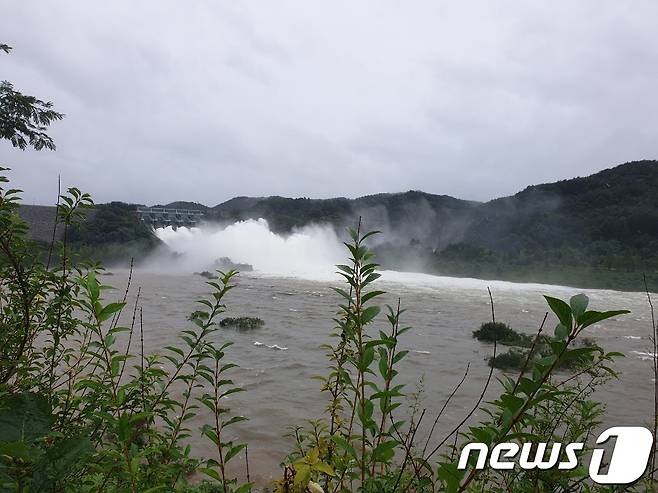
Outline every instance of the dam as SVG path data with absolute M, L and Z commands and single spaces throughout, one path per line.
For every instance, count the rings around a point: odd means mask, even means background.
M 153 228 L 158 228 L 170 226 L 174 229 L 178 227 L 193 227 L 197 226 L 204 216 L 203 212 L 199 210 L 158 207 L 143 207 L 139 206 L 136 210 L 141 221 Z

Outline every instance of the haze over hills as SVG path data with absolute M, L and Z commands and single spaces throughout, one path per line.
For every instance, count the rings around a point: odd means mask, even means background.
M 541 281 L 587 286 L 641 289 L 642 274 L 658 277 L 658 161 L 646 160 L 623 164 L 589 176 L 530 186 L 515 195 L 481 203 L 417 191 L 378 194 L 352 199 L 343 198 L 323 199 L 272 197 L 237 197 L 213 207 L 191 202 L 172 202 L 165 207 L 203 210 L 206 221 L 227 224 L 242 220 L 264 218 L 274 233 L 285 234 L 309 224 L 329 224 L 341 234 L 348 225 L 354 227 L 359 216 L 367 229 L 378 229 L 384 232 L 376 241 L 377 258 L 386 267 L 452 275 L 527 281 Z M 138 257 L 144 255 L 157 244 L 148 228 L 136 216 L 133 205 L 114 202 L 97 206 L 96 212 L 71 233 L 72 242 L 83 249 L 89 248 L 94 255 L 111 260 L 125 255 L 125 248 Z M 44 223 L 31 213 L 21 213 L 36 228 Z
M 464 225 L 478 204 L 446 196 L 435 195 L 417 191 L 410 191 L 402 193 L 382 194 L 366 196 L 355 199 L 340 198 L 328 199 L 291 198 L 277 197 L 255 198 L 240 197 L 221 204 L 206 211 L 206 219 L 210 221 L 231 222 L 238 220 L 263 218 L 267 220 L 272 231 L 279 233 L 286 233 L 310 223 L 330 224 L 340 230 L 348 226 L 354 227 L 360 216 L 366 228 L 384 230 L 389 241 L 408 238 L 436 247 L 443 245 L 449 239 L 459 235 Z
M 213 207 L 190 203 L 174 202 L 166 206 L 203 209 L 208 220 L 231 222 L 238 220 L 265 218 L 276 233 L 286 233 L 310 223 L 328 223 L 338 227 L 353 225 L 360 215 L 368 228 L 383 229 L 392 242 L 420 243 L 439 249 L 447 245 L 460 242 L 501 252 L 557 248 L 567 245 L 597 250 L 600 254 L 607 248 L 617 249 L 621 243 L 647 253 L 658 239 L 658 161 L 637 161 L 611 168 L 590 176 L 564 180 L 554 183 L 530 186 L 515 195 L 481 203 L 417 191 L 372 195 L 353 199 L 339 198 L 329 199 L 287 198 L 275 196 L 262 198 L 238 197 Z
M 497 199 L 482 205 L 475 212 L 472 222 L 464 241 L 496 250 L 517 251 L 526 248 L 553 248 L 566 244 L 593 247 L 592 243 L 619 242 L 642 250 L 658 239 L 658 161 L 639 161 L 618 166 L 587 177 L 564 180 L 554 183 L 531 186 L 513 196 Z

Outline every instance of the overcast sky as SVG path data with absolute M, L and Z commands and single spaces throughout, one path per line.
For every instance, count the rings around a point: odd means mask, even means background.
M 11 175 L 29 203 L 53 203 L 59 172 L 65 185 L 74 185 L 92 193 L 97 202 L 119 200 L 152 204 L 187 199 L 213 205 L 237 195 L 274 195 L 320 197 L 349 196 L 414 189 L 478 200 L 514 193 L 530 184 L 584 175 L 627 161 L 658 157 L 658 1 L 642 1 L 517 2 L 399 1 L 176 1 L 48 2 L 1 0 L 1 41 L 15 47 L 11 55 L 0 55 L 0 78 L 13 82 L 18 90 L 52 101 L 67 117 L 50 128 L 58 151 L 17 151 L 6 141 L 0 141 L 0 164 L 13 167 Z

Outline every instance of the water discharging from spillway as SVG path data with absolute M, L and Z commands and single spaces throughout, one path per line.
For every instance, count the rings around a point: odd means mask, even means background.
M 235 264 L 247 264 L 261 274 L 313 278 L 331 277 L 335 264 L 343 262 L 346 253 L 333 228 L 327 226 L 311 225 L 298 229 L 287 235 L 273 233 L 264 219 L 240 221 L 226 226 L 208 224 L 192 228 L 160 228 L 155 231 L 158 238 L 177 256 L 173 259 L 169 256 L 157 254 L 146 263 L 149 270 L 162 270 L 181 272 L 212 270 L 218 264 L 220 259 L 228 259 Z

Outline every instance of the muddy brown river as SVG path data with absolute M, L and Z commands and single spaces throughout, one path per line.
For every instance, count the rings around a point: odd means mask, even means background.
M 248 417 L 249 421 L 233 427 L 232 437 L 249 443 L 249 460 L 252 479 L 263 485 L 279 475 L 279 464 L 292 447 L 292 440 L 285 436 L 290 425 L 321 416 L 326 402 L 313 375 L 326 374 L 327 362 L 320 345 L 328 341 L 339 297 L 329 288 L 341 285 L 337 276 L 314 280 L 252 273 L 239 275 L 236 288 L 228 295 L 226 316 L 257 316 L 266 322 L 262 328 L 246 331 L 222 328 L 214 336 L 219 341 L 233 341 L 227 359 L 241 366 L 233 372 L 234 381 L 246 391 L 229 397 L 228 403 L 234 412 Z M 491 317 L 487 286 L 493 291 L 497 319 L 528 333 L 536 331 L 547 309 L 542 294 L 566 298 L 583 290 L 554 286 L 461 279 L 385 271 L 377 287 L 388 292 L 380 302 L 392 304 L 400 297 L 404 308 L 403 323 L 414 328 L 402 336 L 400 346 L 411 350 L 401 367 L 402 382 L 407 383 L 406 393 L 413 393 L 422 378 L 423 388 L 421 404 L 431 416 L 438 411 L 470 363 L 468 378 L 439 422 L 437 436 L 448 432 L 476 402 L 488 374 L 487 360 L 492 348 L 472 338 L 472 332 Z M 608 351 L 619 351 L 627 355 L 615 365 L 622 373 L 619 380 L 611 382 L 598 396 L 609 406 L 605 421 L 609 425 L 646 425 L 651 421 L 653 384 L 649 335 L 651 328 L 650 313 L 645 294 L 585 289 L 593 309 L 630 309 L 631 314 L 589 328 L 586 332 Z M 190 326 L 185 317 L 196 308 L 194 301 L 209 292 L 205 279 L 197 275 L 156 273 L 137 269 L 133 274 L 131 298 L 141 286 L 146 351 L 152 352 L 176 342 L 177 332 Z M 106 297 L 121 297 L 128 272 L 115 270 L 103 280 L 117 288 Z M 212 454 L 209 443 L 197 437 L 192 442 L 198 454 Z M 194 424 L 199 426 L 210 417 L 203 408 Z M 495 381 L 488 395 L 493 398 L 500 385 Z M 242 474 L 241 458 L 235 458 L 236 467 Z M 403 405 L 399 412 L 404 415 L 408 406 Z M 556 322 L 549 317 L 550 329 Z M 386 319 L 380 314 L 380 327 Z

